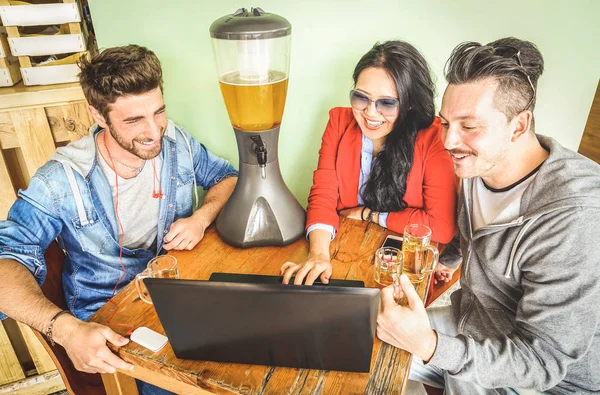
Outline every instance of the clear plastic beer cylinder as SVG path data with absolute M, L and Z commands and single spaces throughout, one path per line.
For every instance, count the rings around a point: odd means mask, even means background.
M 232 126 L 237 129 L 248 132 L 268 130 L 280 125 L 285 105 L 287 91 L 290 59 L 291 26 L 286 19 L 277 15 L 266 13 L 259 8 L 253 8 L 249 11 L 241 8 L 231 16 L 222 18 L 214 22 L 211 28 L 211 33 L 220 87 Z

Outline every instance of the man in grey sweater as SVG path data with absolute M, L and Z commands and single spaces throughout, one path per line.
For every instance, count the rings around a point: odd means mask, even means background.
M 387 288 L 382 291 L 382 311 L 378 319 L 377 335 L 384 341 L 413 353 L 416 357 L 411 370 L 411 378 L 444 389 L 447 394 L 510 393 L 600 393 L 600 239 L 593 230 L 600 222 L 600 166 L 578 154 L 564 148 L 551 138 L 535 134 L 533 113 L 538 78 L 543 72 L 543 58 L 533 43 L 506 37 L 486 45 L 470 42 L 461 44 L 453 52 L 446 66 L 447 88 L 444 95 L 440 115 L 444 129 L 444 145 L 453 159 L 455 173 L 461 180 L 459 211 L 459 233 L 443 254 L 439 272 L 449 274 L 462 262 L 461 289 L 453 293 L 451 306 L 426 311 L 410 283 L 402 276 L 402 291 L 410 302 L 408 307 L 396 306 L 392 289 Z

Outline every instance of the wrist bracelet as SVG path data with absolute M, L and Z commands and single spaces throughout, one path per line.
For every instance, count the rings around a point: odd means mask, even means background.
M 362 209 L 360 217 L 361 217 L 361 220 L 366 221 L 366 219 L 364 217 L 364 213 L 367 208 L 367 206 L 363 206 L 363 209 Z
M 64 314 L 71 314 L 69 310 L 62 310 L 55 314 L 54 316 L 51 320 L 50 323 L 45 332 L 45 335 L 49 343 L 53 346 L 55 345 L 52 332 L 53 326 L 58 317 L 59 317 Z

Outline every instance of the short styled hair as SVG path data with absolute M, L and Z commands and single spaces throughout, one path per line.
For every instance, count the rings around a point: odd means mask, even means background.
M 90 60 L 84 59 L 79 63 L 81 70 L 79 77 L 80 84 L 88 103 L 96 109 L 108 121 L 109 105 L 113 103 L 121 96 L 141 94 L 151 91 L 157 88 L 163 89 L 162 71 L 160 61 L 154 52 L 145 47 L 137 45 L 128 45 L 117 47 L 108 48 Z
M 509 121 L 519 113 L 528 109 L 533 111 L 536 102 L 537 82 L 544 69 L 544 60 L 539 50 L 533 43 L 512 37 L 497 40 L 485 45 L 475 42 L 465 42 L 458 45 L 453 51 L 445 67 L 445 74 L 448 84 L 460 84 L 478 82 L 485 79 L 493 79 L 499 84 L 494 99 L 496 107 L 505 114 Z

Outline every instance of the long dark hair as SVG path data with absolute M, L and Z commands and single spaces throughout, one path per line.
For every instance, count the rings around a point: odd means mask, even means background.
M 406 180 L 413 163 L 416 135 L 419 130 L 429 127 L 433 122 L 435 114 L 434 97 L 434 85 L 428 64 L 416 48 L 404 41 L 389 41 L 382 43 L 376 43 L 371 50 L 362 57 L 355 68 L 353 75 L 355 85 L 361 72 L 368 68 L 382 68 L 394 80 L 400 104 L 398 117 L 390 133 L 386 136 L 385 149 L 381 151 L 375 160 L 368 179 L 360 192 L 366 206 L 376 211 L 390 212 L 404 210 L 408 205 L 403 199 L 406 192 Z

